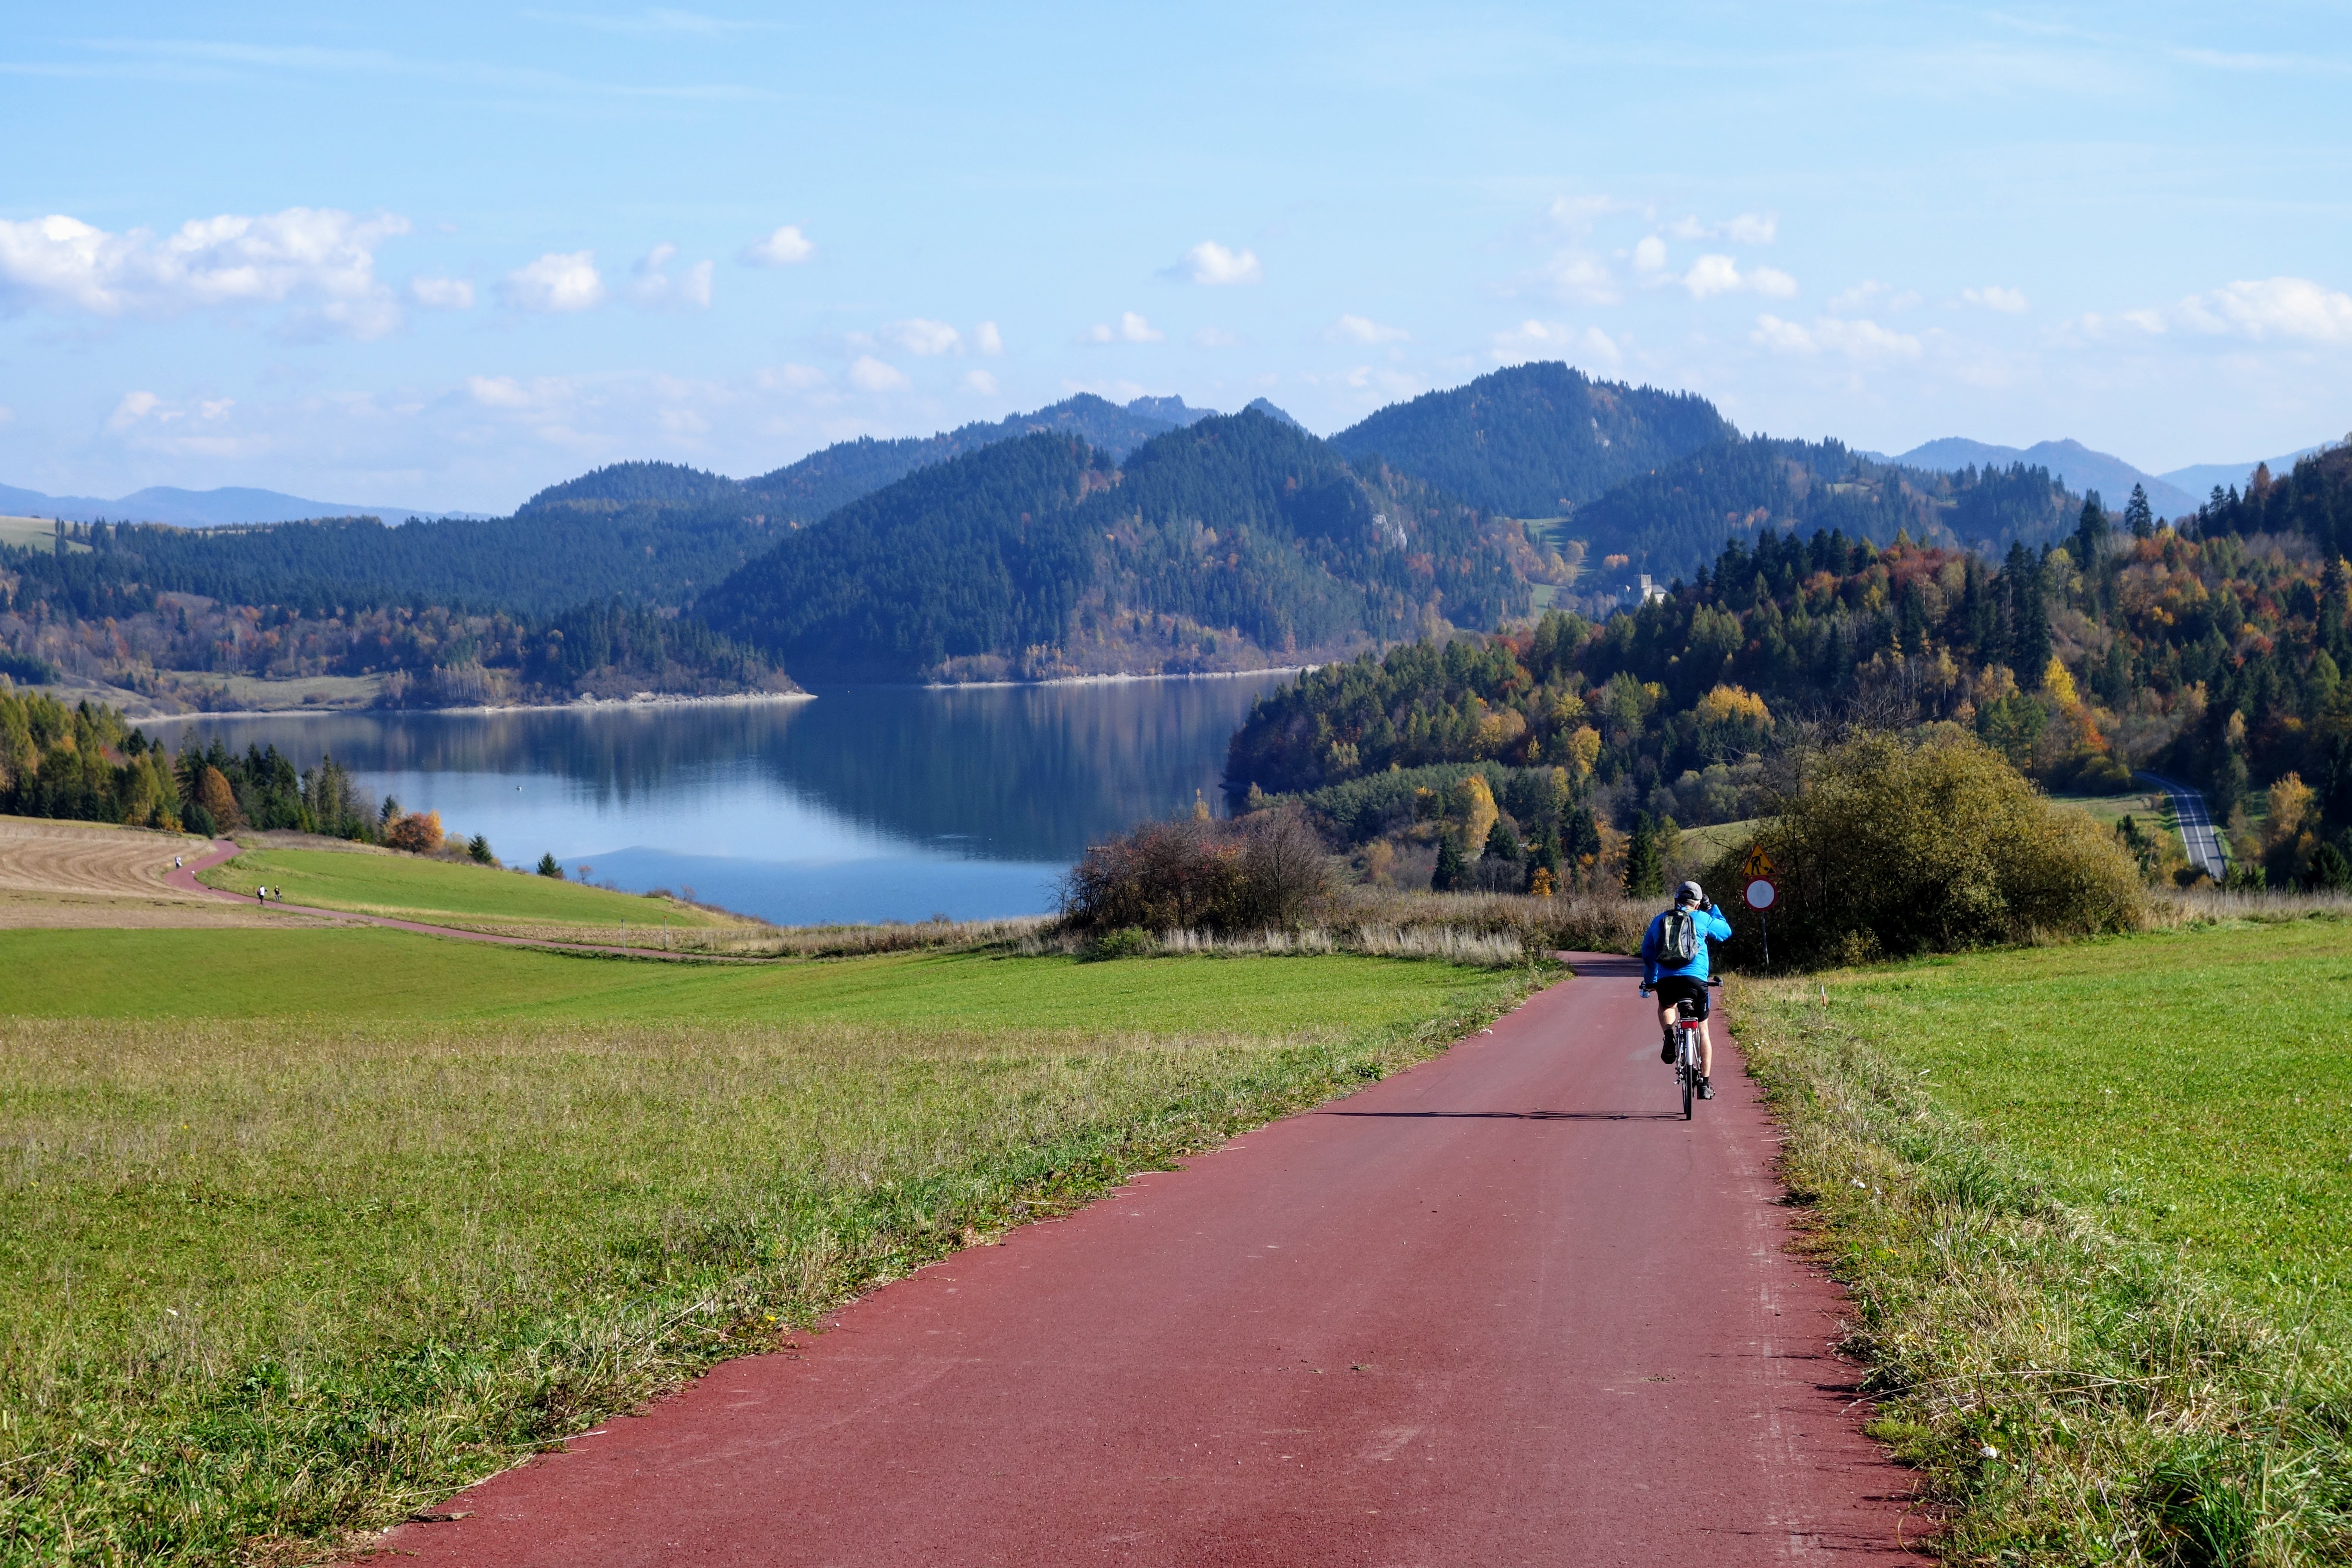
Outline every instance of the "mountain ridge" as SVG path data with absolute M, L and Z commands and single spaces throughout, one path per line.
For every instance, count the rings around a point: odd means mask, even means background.
M 2108 510 L 2120 513 L 2134 484 L 2142 485 L 2158 517 L 2179 517 L 2193 513 L 2202 497 L 2139 468 L 2122 458 L 2091 449 L 2073 438 L 2040 442 L 2028 448 L 2017 448 L 1954 437 L 1931 440 L 1890 459 L 1903 466 L 1950 472 L 1972 466 L 2005 468 L 2017 463 L 2044 468 L 2077 494 L 2098 489 Z
M 319 501 L 264 489 L 227 486 L 200 492 L 170 486 L 151 486 L 114 500 L 85 496 L 58 496 L 18 487 L 0 485 L 0 512 L 84 522 L 99 521 L 166 523 L 171 526 L 199 528 L 311 521 L 329 518 L 371 516 L 398 521 L 405 518 L 479 520 L 490 514 L 466 511 Z

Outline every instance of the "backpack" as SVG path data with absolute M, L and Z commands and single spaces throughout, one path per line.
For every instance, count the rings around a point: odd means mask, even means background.
M 1699 938 L 1695 918 L 1686 910 L 1678 907 L 1664 912 L 1659 925 L 1655 959 L 1662 967 L 1681 967 L 1696 961 L 1699 952 Z

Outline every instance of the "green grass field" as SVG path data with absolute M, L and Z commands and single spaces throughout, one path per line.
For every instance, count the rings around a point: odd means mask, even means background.
M 2308 920 L 2234 929 L 2162 932 L 2082 946 L 1938 960 L 1843 976 L 1830 983 L 1833 1010 L 1895 1062 L 1925 1076 L 1936 1098 L 2043 1169 L 2064 1196 L 2179 1254 L 2263 1314 L 2320 1313 L 2330 1335 L 2352 1349 L 2352 922 Z
M 670 900 L 643 897 L 484 866 L 395 854 L 295 849 L 257 849 L 202 875 L 208 885 L 250 895 L 257 884 L 284 889 L 287 902 L 424 921 L 469 925 L 503 922 L 596 926 L 609 932 L 623 922 L 656 931 L 664 926 L 688 928 L 725 923 L 718 916 Z
M 1928 1492 L 1949 1511 L 1947 1554 L 1969 1563 L 2337 1563 L 2352 1556 L 2352 920 L 2325 914 L 2164 931 L 2070 946 L 1937 958 L 1808 978 L 1735 984 L 1731 1005 L 1743 1048 L 1790 1130 L 1784 1170 L 1812 1220 L 1817 1247 L 1853 1294 L 1850 1349 L 1872 1363 L 1877 1436 L 1922 1469 Z
M 1023 1218 L 1082 1200 L 1130 1173 L 1412 1063 L 1491 1016 L 1529 984 L 1521 973 L 1355 957 L 1166 959 L 1102 963 L 961 952 L 741 968 L 573 957 L 374 931 L 0 932 L 0 1563 L 292 1562 L 415 1509 L 728 1355 L 762 1348 L 854 1293 Z

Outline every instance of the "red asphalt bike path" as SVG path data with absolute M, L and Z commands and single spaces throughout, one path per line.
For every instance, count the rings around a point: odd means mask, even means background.
M 1577 973 L 1435 1060 L 1128 1185 L 1078 1213 L 962 1252 L 852 1303 L 797 1351 L 729 1362 L 677 1394 L 466 1491 L 438 1511 L 469 1517 L 398 1527 L 377 1548 L 465 1568 L 595 1568 L 680 1563 L 1451 1568 L 1461 1564 L 1742 1564 L 1830 1554 L 1902 1562 L 1923 1521 L 1906 1509 L 1907 1478 L 1860 1434 L 1854 1369 L 1831 1354 L 1839 1295 L 1786 1250 L 1791 1233 L 1772 1164 L 1779 1135 L 1727 1044 L 1718 1042 L 1718 1096 L 1686 1123 L 1632 960 L 1579 954 Z
M 454 939 L 564 952 L 609 954 L 643 958 L 726 963 L 738 962 L 724 956 L 677 954 L 653 950 L 609 944 L 574 943 L 508 936 L 337 910 L 251 900 L 241 894 L 210 887 L 197 880 L 197 874 L 231 860 L 244 850 L 233 841 L 213 840 L 208 854 L 164 872 L 163 881 L 173 889 L 234 903 L 250 904 L 267 910 L 320 917 Z

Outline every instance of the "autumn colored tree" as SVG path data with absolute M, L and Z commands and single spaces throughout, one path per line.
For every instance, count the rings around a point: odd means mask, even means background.
M 437 811 L 420 814 L 408 813 L 394 820 L 384 834 L 384 842 L 390 847 L 415 854 L 430 854 L 438 851 L 443 843 L 443 829 Z
M 225 775 L 217 767 L 207 765 L 199 775 L 196 792 L 197 802 L 211 817 L 218 832 L 226 833 L 245 825 L 236 796 Z

